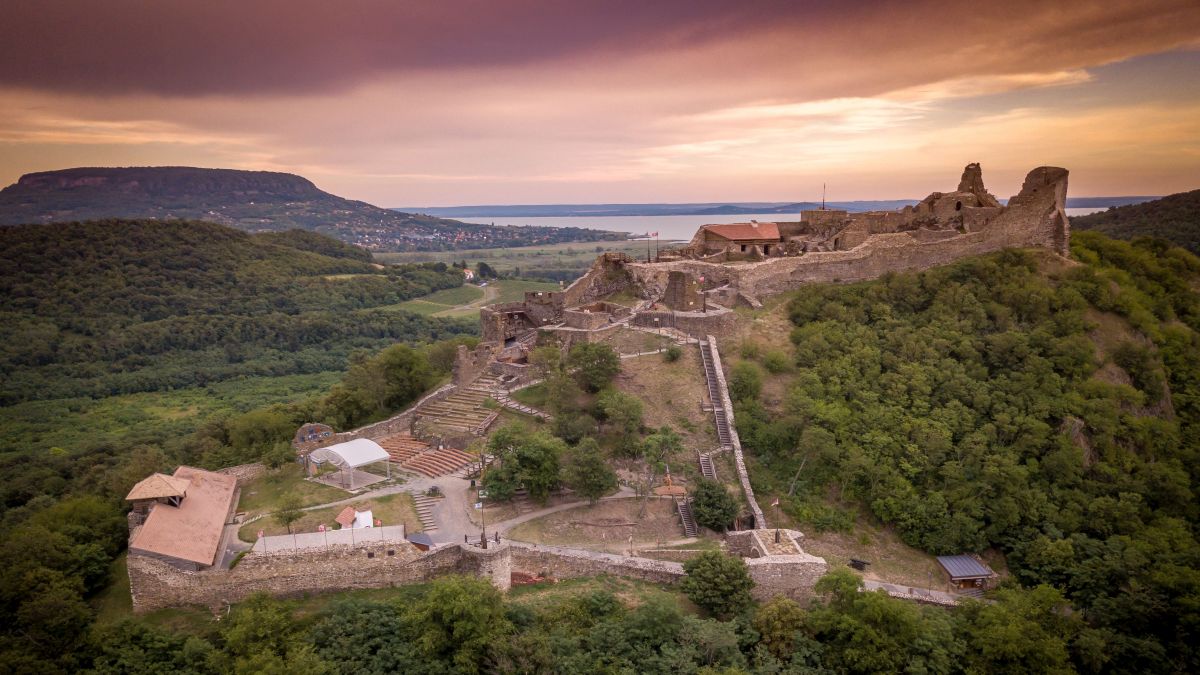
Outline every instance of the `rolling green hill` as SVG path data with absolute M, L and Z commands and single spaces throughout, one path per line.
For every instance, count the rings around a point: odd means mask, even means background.
M 288 232 L 253 235 L 213 223 L 109 220 L 84 223 L 0 227 L 0 366 L 6 374 L 0 405 L 35 399 L 125 394 L 204 385 L 243 376 L 287 375 L 342 370 L 354 349 L 377 349 L 396 341 L 415 341 L 474 331 L 474 325 L 376 309 L 463 283 L 461 273 L 438 263 L 391 266 L 376 265 L 363 250 L 310 232 Z
M 1073 228 L 1100 232 L 1115 238 L 1130 239 L 1141 236 L 1157 237 L 1165 239 L 1194 253 L 1200 254 L 1200 189 L 1142 203 L 1112 208 L 1105 211 L 1069 219 Z

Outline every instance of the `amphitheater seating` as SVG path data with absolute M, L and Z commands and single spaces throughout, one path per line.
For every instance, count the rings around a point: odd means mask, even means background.
M 484 375 L 468 386 L 460 388 L 446 398 L 423 405 L 417 410 L 415 425 L 423 434 L 437 435 L 438 431 L 483 435 L 498 416 L 497 412 L 484 407 L 484 402 L 489 398 L 495 396 L 501 388 L 498 380 L 493 375 Z
M 453 473 L 462 469 L 476 460 L 473 455 L 451 448 L 435 449 L 425 442 L 405 434 L 401 434 L 383 438 L 378 441 L 394 462 L 404 469 L 431 477 L 437 477 Z

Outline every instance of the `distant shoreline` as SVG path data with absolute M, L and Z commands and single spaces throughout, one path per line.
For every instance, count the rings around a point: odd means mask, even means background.
M 510 219 L 515 218 L 583 218 L 686 216 L 735 216 L 777 214 L 792 214 L 821 207 L 819 202 L 715 202 L 709 203 L 583 204 L 505 205 L 482 205 L 427 207 L 398 207 L 391 210 L 455 219 L 472 218 Z M 1100 209 L 1144 202 L 1160 198 L 1156 196 L 1110 196 L 1106 197 L 1068 197 L 1066 207 Z M 852 211 L 893 210 L 916 204 L 919 200 L 864 200 L 827 202 L 825 207 Z

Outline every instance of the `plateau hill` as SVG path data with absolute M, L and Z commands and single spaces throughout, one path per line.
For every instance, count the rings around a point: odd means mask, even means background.
M 620 238 L 624 235 L 574 228 L 531 227 L 527 228 L 493 227 L 386 209 L 325 193 L 304 177 L 286 173 L 181 167 L 133 167 L 125 168 L 76 168 L 27 174 L 0 192 L 0 225 L 32 224 L 112 218 L 205 220 L 249 231 L 311 230 L 377 251 L 450 250 Z
M 1112 237 L 1126 239 L 1142 236 L 1161 237 L 1194 253 L 1200 253 L 1200 190 L 1193 190 L 1142 203 L 1117 207 L 1080 217 L 1071 218 L 1072 228 L 1098 231 Z

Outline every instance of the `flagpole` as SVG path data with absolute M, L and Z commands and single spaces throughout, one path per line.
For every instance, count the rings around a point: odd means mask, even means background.
M 647 249 L 647 257 L 646 262 L 649 263 L 650 261 L 650 237 L 648 231 L 646 235 Z

